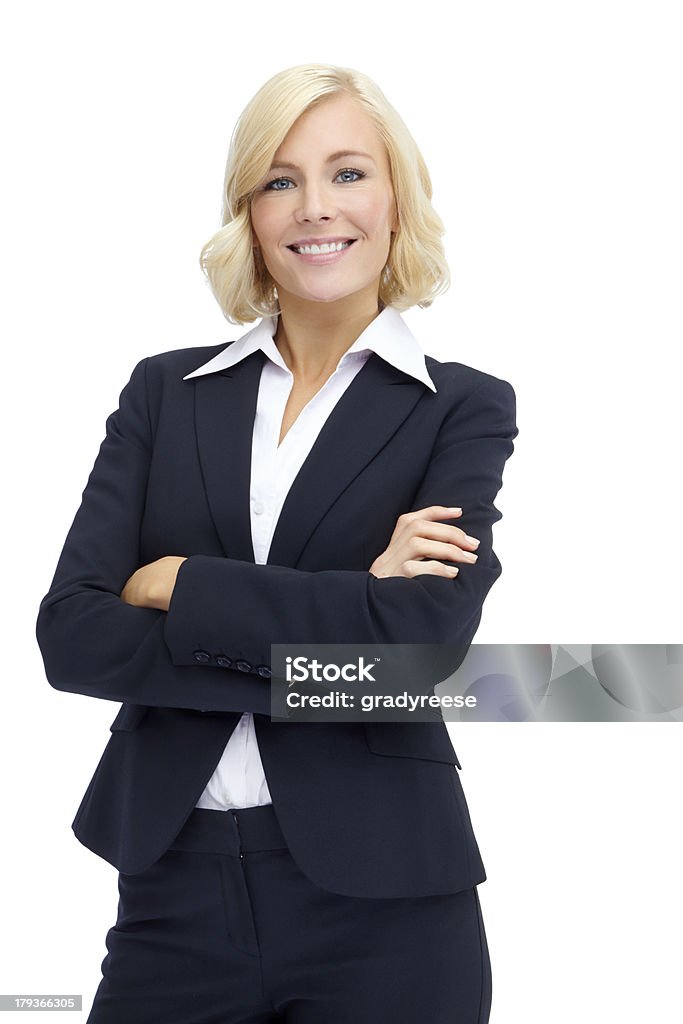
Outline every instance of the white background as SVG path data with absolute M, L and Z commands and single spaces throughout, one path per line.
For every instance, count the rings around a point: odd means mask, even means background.
M 230 134 L 240 111 L 268 77 L 296 63 L 329 62 L 358 68 L 373 77 L 410 127 L 430 168 L 452 276 L 452 289 L 428 310 L 412 309 L 404 317 L 430 355 L 475 366 L 512 382 L 517 394 L 519 435 L 497 503 L 504 517 L 493 534 L 504 572 L 486 602 L 478 643 L 681 643 L 681 186 L 681 34 L 674 3 L 456 3 L 450 12 L 430 4 L 284 4 L 261 0 L 257 3 L 25 3 L 4 7 L 0 64 L 3 103 L 2 222 L 3 452 L 4 470 L 2 797 L 0 992 L 83 993 L 84 1022 L 100 977 L 105 933 L 117 916 L 116 870 L 77 843 L 69 825 L 108 737 L 117 705 L 50 689 L 33 632 L 36 615 L 120 391 L 138 359 L 170 349 L 227 342 L 250 328 L 227 324 L 198 268 L 199 249 L 219 225 L 221 183 Z M 491 1024 L 680 1022 L 681 835 L 677 824 L 683 756 L 680 726 L 656 724 L 464 724 L 450 727 L 463 767 L 462 778 L 489 879 L 480 889 L 495 978 Z

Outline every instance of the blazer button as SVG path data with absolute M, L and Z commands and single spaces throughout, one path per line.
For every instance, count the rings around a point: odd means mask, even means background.
M 251 663 L 245 660 L 237 660 L 233 662 L 233 668 L 237 669 L 240 671 L 247 672 L 251 671 L 252 667 Z
M 231 659 L 227 656 L 221 655 L 215 655 L 215 661 L 219 666 L 228 668 L 232 667 L 233 663 Z
M 193 653 L 193 657 L 195 661 L 201 663 L 205 663 L 211 660 L 211 656 L 208 652 L 201 650 L 195 650 Z
M 271 668 L 267 665 L 262 664 L 255 666 L 254 671 L 262 677 L 267 678 L 271 678 L 272 673 Z

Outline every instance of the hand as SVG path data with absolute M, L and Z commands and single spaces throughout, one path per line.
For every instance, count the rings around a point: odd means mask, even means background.
M 373 563 L 368 572 L 379 578 L 398 576 L 410 578 L 422 574 L 430 574 L 453 579 L 459 571 L 457 567 L 447 566 L 439 560 L 474 562 L 477 557 L 470 552 L 480 544 L 477 539 L 469 536 L 457 527 L 433 521 L 462 515 L 462 510 L 437 505 L 398 516 L 397 524 L 387 549 Z
M 145 565 L 136 570 L 128 579 L 119 597 L 126 603 L 140 607 L 156 608 L 167 612 L 169 607 L 179 567 L 187 556 L 165 556 L 155 561 Z

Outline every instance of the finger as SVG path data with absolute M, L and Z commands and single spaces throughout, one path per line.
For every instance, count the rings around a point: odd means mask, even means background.
M 408 523 L 421 519 L 427 519 L 431 520 L 455 517 L 462 515 L 462 508 L 458 507 L 432 506 L 426 508 L 404 513 L 399 517 L 398 521 Z
M 431 559 L 445 559 L 451 561 L 458 561 L 472 564 L 477 561 L 477 554 L 461 549 L 456 543 L 446 543 L 417 536 L 412 538 L 407 544 L 410 559 L 426 558 Z
M 437 540 L 442 539 L 447 542 L 455 544 L 459 547 L 474 550 L 479 546 L 479 540 L 467 534 L 458 527 L 422 519 L 415 521 L 409 525 L 409 531 L 415 536 L 420 536 Z
M 434 575 L 452 579 L 459 573 L 458 567 L 445 565 L 439 561 L 423 561 L 409 560 L 403 564 L 404 575 L 410 578 L 425 574 Z

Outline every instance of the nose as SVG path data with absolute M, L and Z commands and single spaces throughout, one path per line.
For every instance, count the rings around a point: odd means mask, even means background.
M 296 217 L 301 221 L 318 221 L 322 219 L 330 219 L 334 217 L 335 210 L 332 198 L 324 187 L 309 184 L 302 187 L 300 192 L 301 198 L 301 204 Z

